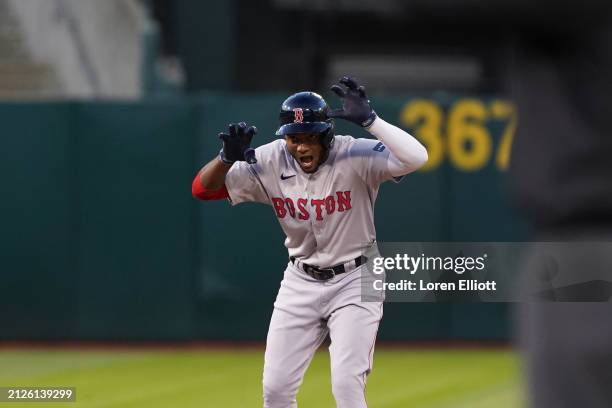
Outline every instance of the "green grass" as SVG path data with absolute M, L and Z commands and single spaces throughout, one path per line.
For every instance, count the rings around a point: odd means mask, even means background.
M 263 350 L 214 350 L 199 349 L 180 351 L 131 351 L 117 350 L 95 351 L 24 351 L 8 350 L 0 351 L 0 386 L 73 386 L 77 388 L 77 403 L 0 403 L 0 408 L 15 406 L 21 408 L 50 406 L 54 408 L 103 407 L 144 407 L 148 408 L 169 407 L 215 407 L 224 408 L 261 406 L 261 374 L 263 363 Z M 516 355 L 512 351 L 496 350 L 441 350 L 389 349 L 379 348 L 375 354 L 374 370 L 368 381 L 367 396 L 370 407 L 380 408 L 411 407 L 440 408 L 523 407 L 523 395 Z M 328 354 L 321 350 L 311 364 L 298 397 L 300 407 L 335 407 L 331 392 Z

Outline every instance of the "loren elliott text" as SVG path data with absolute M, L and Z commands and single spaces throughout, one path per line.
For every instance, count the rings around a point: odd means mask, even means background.
M 373 289 L 379 291 L 383 290 L 396 291 L 469 291 L 496 291 L 496 282 L 491 280 L 484 281 L 480 281 L 473 279 L 464 279 L 457 282 L 429 282 L 422 280 L 415 281 L 403 279 L 397 282 L 385 282 L 382 280 L 375 280 L 373 283 Z

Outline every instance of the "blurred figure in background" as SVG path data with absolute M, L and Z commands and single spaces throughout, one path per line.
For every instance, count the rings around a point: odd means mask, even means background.
M 603 242 L 612 240 L 612 139 L 610 135 L 612 104 L 610 100 L 612 93 L 612 27 L 609 2 L 587 1 L 528 6 L 517 0 L 511 9 L 517 17 L 512 20 L 513 43 L 509 67 L 511 94 L 519 109 L 519 124 L 511 161 L 511 192 L 515 203 L 536 229 L 533 241 L 584 241 Z M 519 344 L 525 356 L 531 406 L 540 408 L 555 407 L 611 407 L 612 400 L 612 303 L 593 303 L 607 299 L 593 297 L 555 296 L 554 291 L 549 299 L 557 302 L 532 301 L 521 303 L 517 308 Z M 571 249 L 556 257 L 554 269 L 548 278 L 552 287 L 556 286 L 558 270 L 563 270 L 577 281 L 583 275 L 598 270 L 609 277 L 612 266 L 612 254 L 600 251 L 601 246 L 594 243 L 591 250 Z M 551 271 L 532 259 L 524 271 L 526 278 L 522 288 L 524 292 L 532 291 L 534 282 Z M 522 11 L 529 17 L 525 20 L 518 17 Z

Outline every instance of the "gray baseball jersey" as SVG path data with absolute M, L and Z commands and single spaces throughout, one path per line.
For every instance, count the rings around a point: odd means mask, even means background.
M 228 173 L 225 180 L 231 203 L 235 205 L 244 202 L 258 202 L 271 205 L 274 209 L 281 226 L 287 237 L 284 241 L 290 255 L 308 264 L 327 267 L 343 263 L 360 256 L 375 239 L 374 206 L 380 183 L 393 178 L 388 169 L 389 150 L 380 141 L 369 139 L 356 139 L 350 136 L 335 136 L 335 141 L 327 159 L 315 173 L 304 173 L 287 150 L 285 140 L 277 140 L 256 148 L 257 163 L 253 165 L 241 161 L 234 164 Z

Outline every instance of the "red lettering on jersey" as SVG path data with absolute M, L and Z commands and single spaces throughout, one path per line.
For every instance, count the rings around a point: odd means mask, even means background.
M 328 196 L 323 199 L 311 199 L 310 205 L 316 210 L 316 220 L 320 221 L 323 220 L 323 212 L 329 215 L 336 211 L 343 212 L 351 209 L 351 191 L 337 191 L 336 196 L 332 195 Z M 288 213 L 290 217 L 305 221 L 310 219 L 310 213 L 307 207 L 309 201 L 305 198 L 297 198 L 295 201 L 290 198 L 284 198 L 272 197 L 272 203 L 275 211 L 278 218 L 285 218 Z
M 338 211 L 340 212 L 351 209 L 351 195 L 350 197 L 351 192 L 349 191 L 346 191 L 342 192 L 336 192 L 338 205 Z
M 325 207 L 328 215 L 334 212 L 335 208 L 335 200 L 333 196 L 329 196 L 325 198 Z
M 291 198 L 286 198 L 285 201 L 285 203 L 291 217 L 294 218 L 295 218 L 295 207 L 293 202 Z
M 278 198 L 274 197 L 272 199 L 274 208 L 277 216 L 279 218 L 283 218 L 286 216 L 286 212 L 287 212 L 284 206 L 284 202 L 282 198 Z
M 324 205 L 325 201 L 324 199 L 312 199 L 311 201 L 311 205 L 314 206 L 316 206 L 315 210 L 317 215 L 316 220 L 321 220 L 323 219 L 322 214 L 322 206 Z
M 301 220 L 308 220 L 309 218 L 309 214 L 305 207 L 307 205 L 308 201 L 308 200 L 303 198 L 299 198 L 297 201 L 297 207 L 300 213 L 299 212 L 298 218 Z

